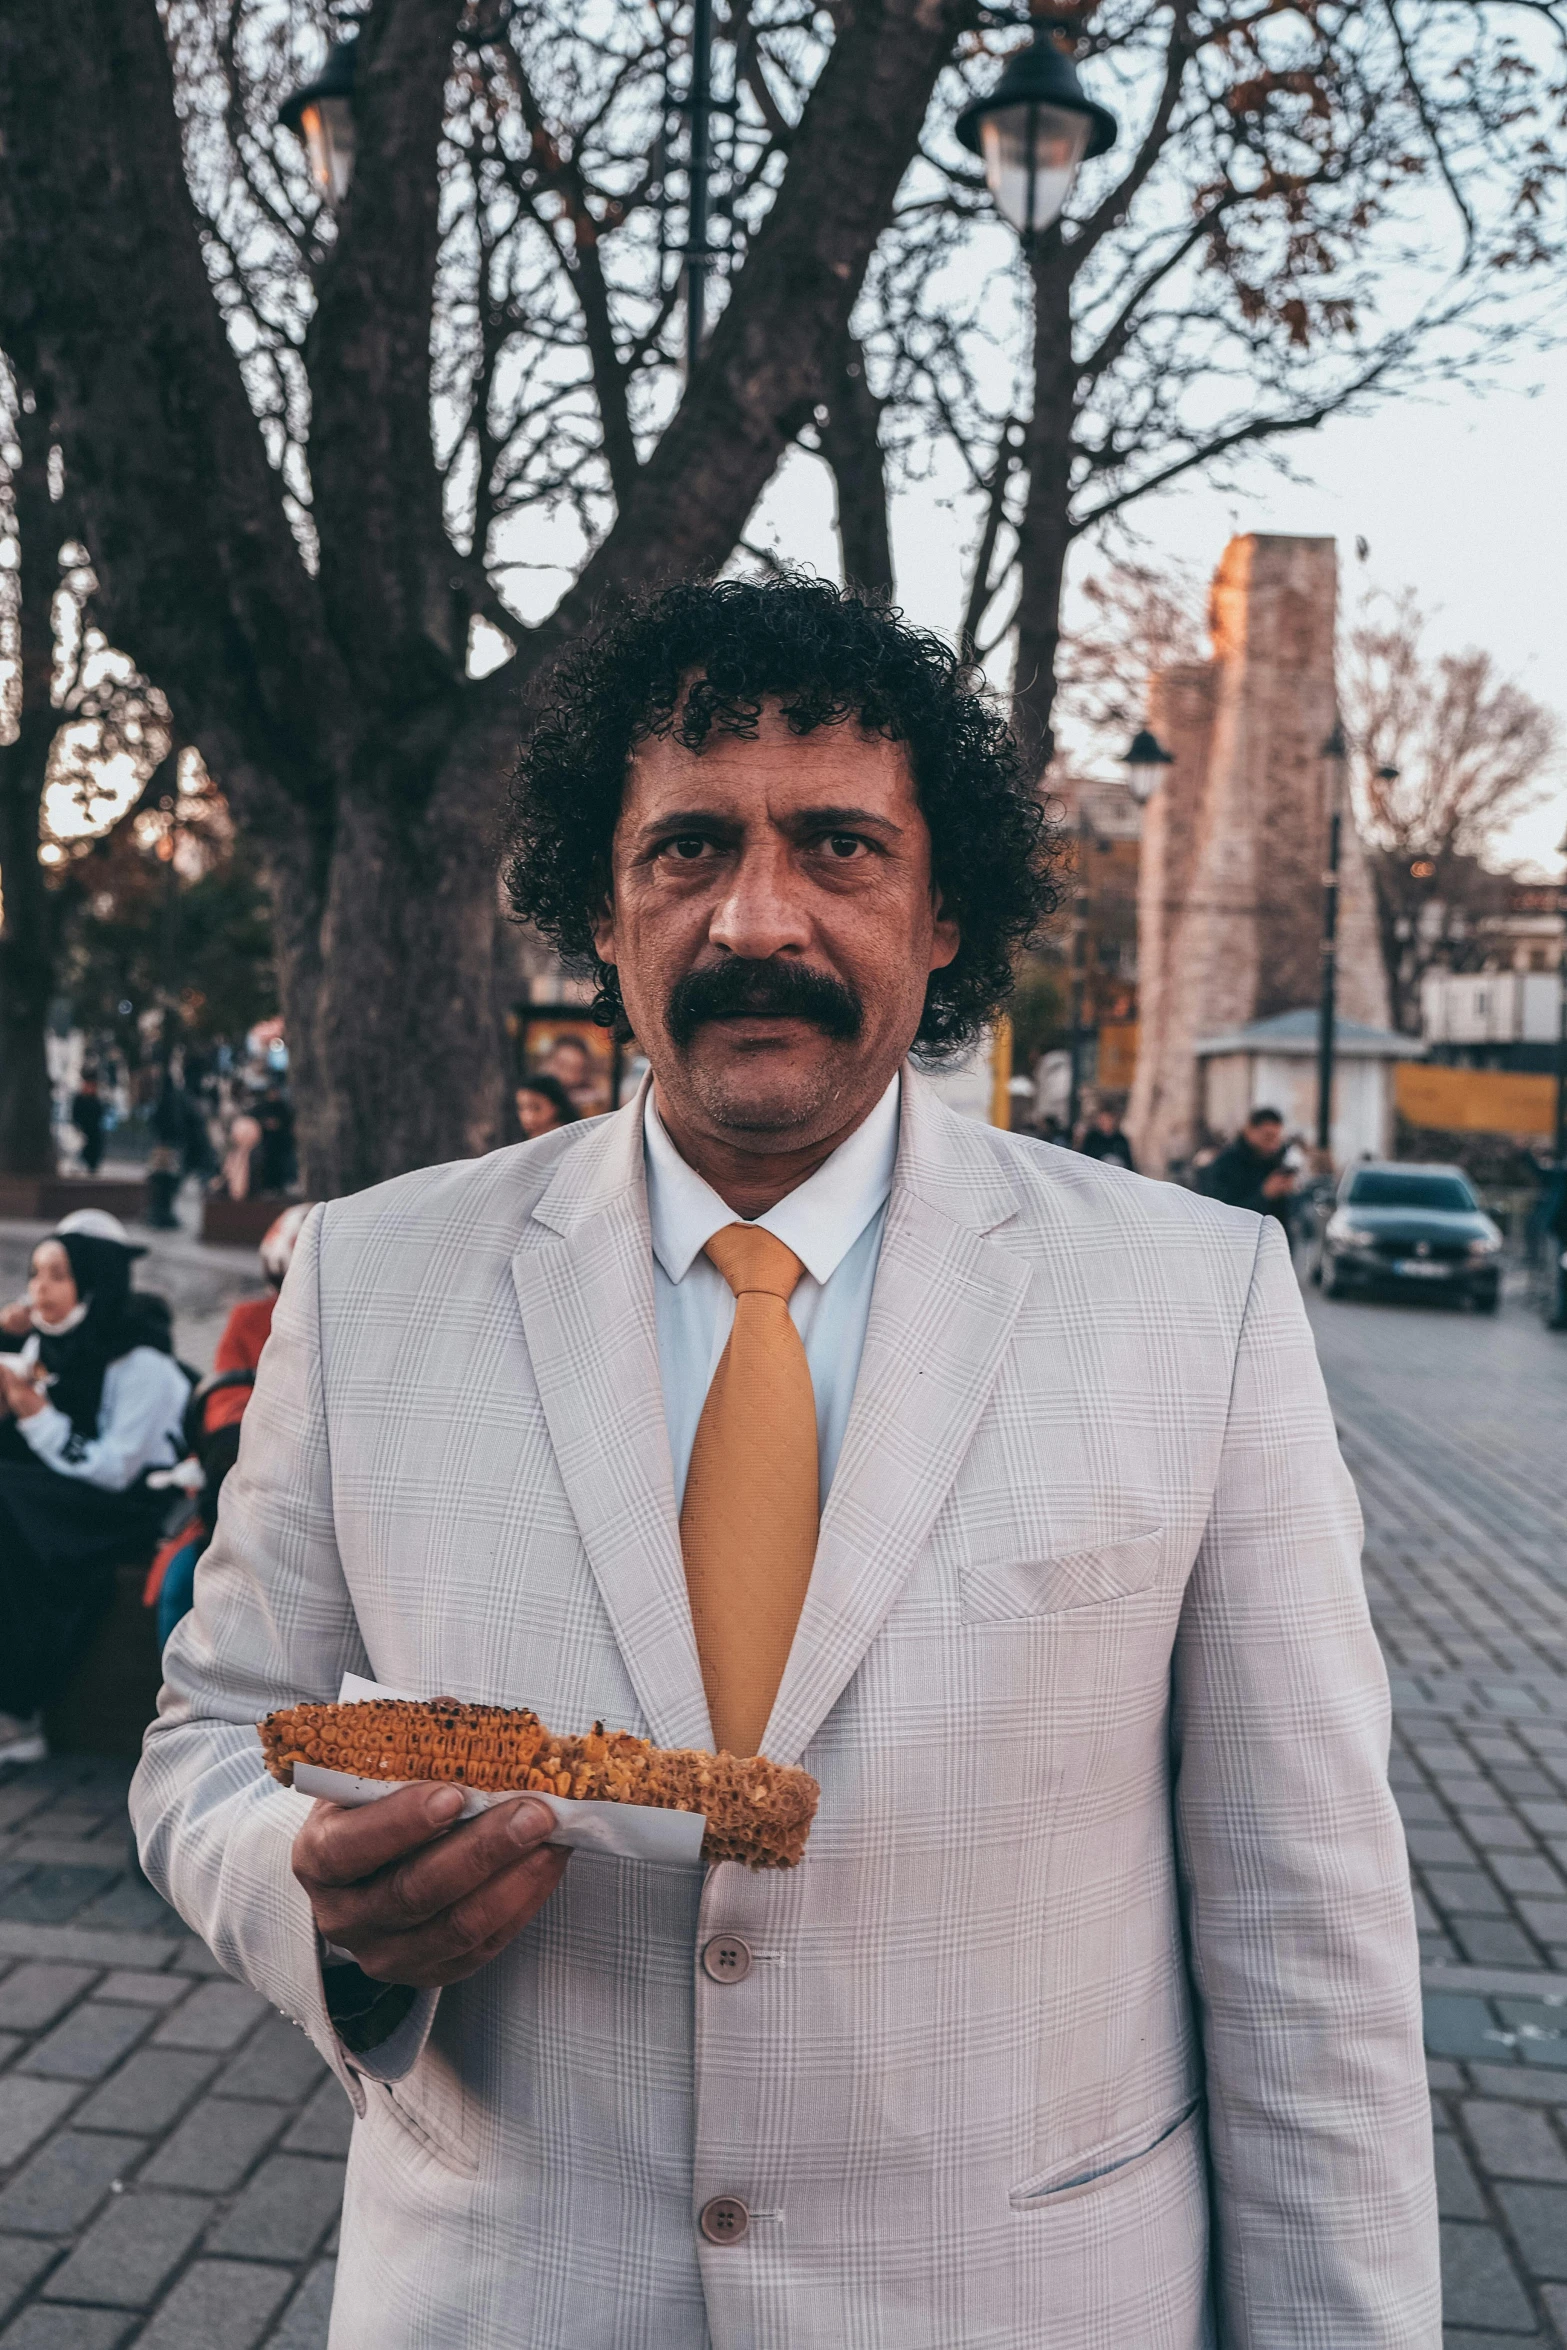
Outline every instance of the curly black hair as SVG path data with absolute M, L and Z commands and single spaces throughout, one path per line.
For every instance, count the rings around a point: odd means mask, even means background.
M 512 786 L 503 876 L 513 912 L 551 939 L 571 964 L 591 970 L 599 986 L 593 1016 L 626 1032 L 616 973 L 595 955 L 591 928 L 611 889 L 611 847 L 630 759 L 639 741 L 672 734 L 695 751 L 716 731 L 754 737 L 764 701 L 775 701 L 796 734 L 850 719 L 907 747 L 919 803 L 931 834 L 935 884 L 962 937 L 956 960 L 931 974 L 916 1044 L 924 1058 L 944 1057 L 970 1043 L 1012 992 L 1012 953 L 1032 941 L 1055 902 L 1055 842 L 1014 736 L 981 691 L 979 676 L 935 634 L 908 626 L 894 608 L 813 577 L 793 573 L 763 582 L 703 579 L 674 583 L 622 603 L 564 652 L 535 689 L 531 721 Z

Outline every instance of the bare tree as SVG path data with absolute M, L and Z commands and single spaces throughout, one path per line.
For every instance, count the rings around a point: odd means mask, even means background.
M 1500 836 L 1517 817 L 1540 805 L 1560 786 L 1561 725 L 1556 716 L 1499 671 L 1492 654 L 1476 649 L 1432 656 L 1426 646 L 1427 621 L 1412 590 L 1370 600 L 1347 633 L 1340 689 L 1352 748 L 1358 820 L 1371 848 L 1384 953 L 1398 1026 L 1418 1028 L 1420 977 L 1432 965 L 1461 969 L 1479 960 L 1486 948 L 1481 922 L 1501 909 L 1508 885 L 1495 864 Z
M 1084 170 L 1073 209 L 1022 259 L 1002 246 L 976 173 L 944 130 L 952 109 L 940 107 L 874 271 L 860 328 L 888 392 L 887 443 L 907 463 L 922 464 L 941 435 L 966 469 L 978 520 L 966 629 L 984 652 L 1015 632 L 1017 710 L 1048 756 L 1066 561 L 1074 541 L 1114 526 L 1137 502 L 1196 472 L 1220 473 L 1260 447 L 1276 456 L 1333 414 L 1363 409 L 1429 378 L 1479 373 L 1538 325 L 1563 243 L 1561 103 L 1567 12 L 1553 0 L 1080 0 L 1059 12 L 1074 23 L 1085 79 L 1122 114 L 1121 146 Z M 953 78 L 967 88 L 989 73 L 990 34 L 973 43 Z
M 829 14 L 789 0 L 755 0 L 726 20 L 726 272 L 715 289 L 716 324 L 689 383 L 680 376 L 675 155 L 668 137 L 685 31 L 666 0 L 641 15 L 462 0 L 374 0 L 358 31 L 353 191 L 334 221 L 325 218 L 274 111 L 285 89 L 319 63 L 324 10 L 249 1 L 17 0 L 0 15 L 0 343 L 48 397 L 111 634 L 158 683 L 266 861 L 311 1189 L 328 1194 L 498 1138 L 501 1076 L 495 1013 L 493 807 L 515 745 L 520 687 L 606 595 L 728 560 L 781 457 L 801 431 L 849 404 L 848 318 L 971 0 L 858 0 Z M 486 627 L 501 666 L 479 677 L 469 653 Z
M 54 1163 L 45 1033 L 66 923 L 80 892 L 77 862 L 85 830 L 101 833 L 128 819 L 171 749 L 167 707 L 95 626 L 94 580 L 83 549 L 70 536 L 71 502 L 44 402 L 0 371 L 0 661 L 5 681 L 0 697 L 0 1173 L 52 1173 Z M 43 836 L 45 800 L 58 798 L 79 822 L 70 844 Z

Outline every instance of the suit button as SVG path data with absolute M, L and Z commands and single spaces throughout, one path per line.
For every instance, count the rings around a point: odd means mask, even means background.
M 735 1983 L 747 1978 L 752 1966 L 752 1953 L 744 1940 L 732 1935 L 720 1935 L 710 1939 L 703 1948 L 701 1960 L 704 1971 L 714 1982 Z
M 699 2226 L 705 2238 L 716 2245 L 740 2242 L 748 2232 L 750 2215 L 746 2204 L 737 2198 L 721 2196 L 709 2200 L 700 2213 Z

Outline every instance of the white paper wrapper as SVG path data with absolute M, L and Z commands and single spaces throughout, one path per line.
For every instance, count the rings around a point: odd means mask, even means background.
M 594 1800 L 576 1800 L 530 1790 L 530 1798 L 553 1811 L 558 1824 L 549 1844 L 616 1857 L 653 1861 L 666 1865 L 699 1866 L 706 1821 L 703 1815 Z M 292 1783 L 301 1793 L 355 1807 L 383 1798 L 404 1784 L 363 1778 L 312 1764 L 295 1765 Z M 350 1674 L 343 1677 L 338 1703 L 354 1703 L 374 1699 L 411 1699 L 413 1695 Z M 513 1792 L 493 1793 L 465 1787 L 462 1817 L 472 1817 L 494 1802 L 515 1800 Z

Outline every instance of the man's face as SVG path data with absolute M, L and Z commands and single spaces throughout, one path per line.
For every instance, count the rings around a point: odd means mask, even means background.
M 547 1058 L 545 1066 L 558 1080 L 569 1088 L 583 1084 L 587 1074 L 588 1057 L 585 1047 L 575 1039 L 566 1038 L 556 1041 Z
M 642 744 L 633 758 L 612 850 L 612 897 L 594 934 L 601 958 L 616 966 L 627 1015 L 665 1099 L 689 1128 L 759 1152 L 820 1141 L 866 1114 L 907 1052 L 920 1022 L 929 972 L 951 962 L 960 946 L 956 925 L 939 913 L 932 887 L 930 841 L 904 748 L 846 723 L 795 736 L 770 704 L 753 739 L 717 734 L 699 754 L 663 737 Z
M 1246 1130 L 1251 1146 L 1261 1155 L 1274 1156 L 1282 1146 L 1283 1126 L 1278 1120 L 1265 1120 L 1250 1123 Z
M 1101 1109 L 1095 1113 L 1097 1128 L 1104 1134 L 1109 1135 L 1115 1131 L 1116 1121 L 1114 1113 L 1106 1109 Z

